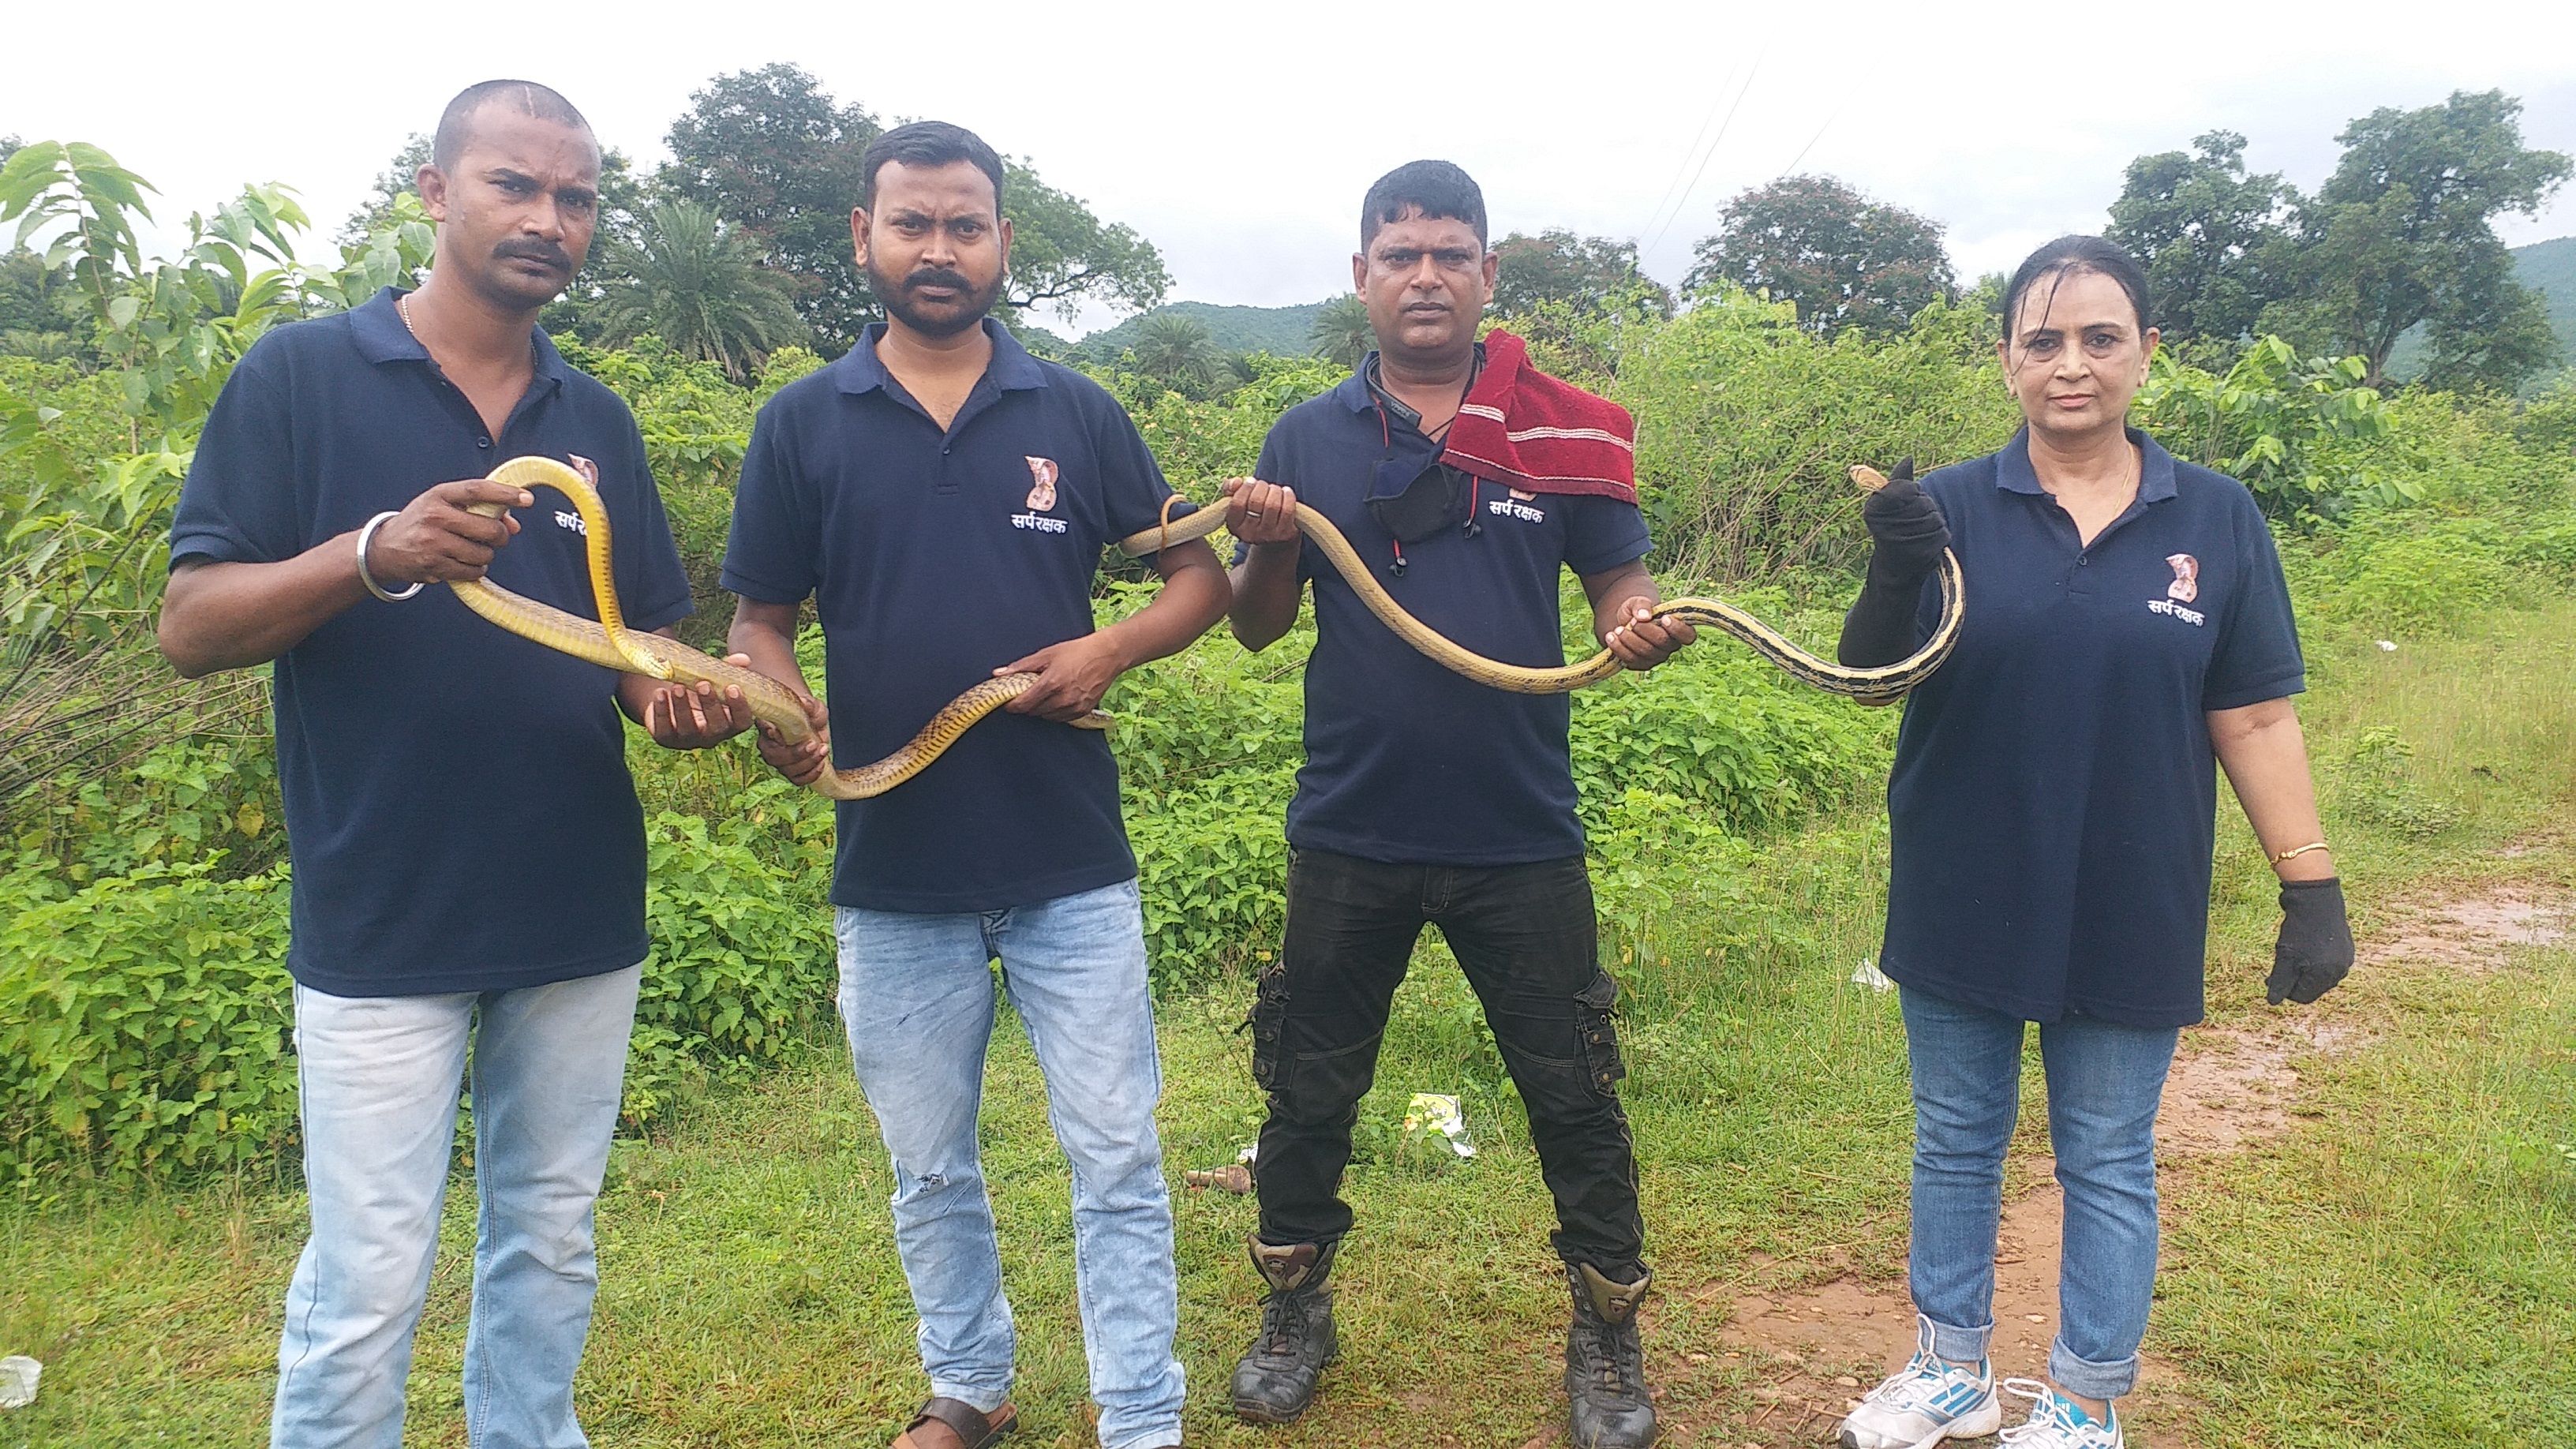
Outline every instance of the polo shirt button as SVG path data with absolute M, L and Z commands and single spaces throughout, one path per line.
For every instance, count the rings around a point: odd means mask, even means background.
M 477 442 L 478 449 L 489 449 L 492 445 L 492 440 L 488 437 L 478 437 Z

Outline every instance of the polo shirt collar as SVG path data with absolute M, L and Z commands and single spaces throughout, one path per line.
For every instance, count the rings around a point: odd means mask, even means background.
M 402 320 L 396 300 L 407 293 L 388 285 L 349 314 L 357 348 L 369 362 L 379 364 L 398 361 L 431 362 L 430 355 Z M 533 330 L 532 343 L 535 377 L 558 384 L 566 381 L 572 369 L 541 327 Z
M 2127 438 L 2140 449 L 2142 464 L 2138 501 L 2148 505 L 2176 497 L 2176 466 L 2174 458 L 2152 438 L 2135 428 L 2126 428 Z M 2027 426 L 2018 431 L 1997 457 L 1996 488 L 2031 495 L 2045 494 L 2029 456 L 2029 431 Z
M 1334 398 L 1354 414 L 1368 412 L 1375 407 L 1375 399 L 1367 381 L 1368 370 L 1375 364 L 1377 354 L 1373 351 L 1364 356 L 1359 367 L 1332 391 Z
M 984 375 L 1000 390 L 1044 389 L 1048 384 L 1043 368 L 999 321 L 988 316 L 979 323 L 994 348 Z M 877 346 L 889 326 L 881 321 L 865 327 L 858 342 L 832 366 L 838 391 L 852 395 L 882 389 L 893 379 L 877 354 Z

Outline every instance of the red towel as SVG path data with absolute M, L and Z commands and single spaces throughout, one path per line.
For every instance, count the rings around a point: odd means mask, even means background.
M 1486 335 L 1484 368 L 1466 396 L 1447 435 L 1443 461 L 1470 474 L 1528 492 L 1608 496 L 1634 505 L 1634 423 L 1626 409 L 1539 371 L 1528 363 L 1526 344 L 1517 336 L 1498 330 Z

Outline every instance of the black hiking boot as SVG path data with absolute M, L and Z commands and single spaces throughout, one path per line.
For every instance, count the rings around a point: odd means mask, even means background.
M 1643 1372 L 1641 1343 L 1634 1316 L 1651 1283 L 1650 1273 L 1629 1285 L 1614 1283 L 1588 1264 L 1567 1264 L 1573 1309 L 1567 1342 L 1565 1381 L 1571 1403 L 1572 1440 L 1577 1449 L 1644 1449 L 1657 1438 L 1656 1415 Z
M 1311 1404 L 1321 1371 L 1337 1354 L 1337 1338 L 1332 1316 L 1332 1292 L 1326 1281 L 1339 1244 L 1272 1246 L 1255 1237 L 1249 1242 L 1252 1263 L 1271 1289 L 1263 1305 L 1259 1334 L 1238 1365 L 1231 1380 L 1232 1403 L 1239 1417 L 1254 1422 L 1285 1424 L 1296 1421 Z

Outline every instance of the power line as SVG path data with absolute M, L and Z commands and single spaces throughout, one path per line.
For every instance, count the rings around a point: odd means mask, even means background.
M 1795 172 L 1798 165 L 1813 148 L 1839 116 L 1841 107 L 1837 106 L 1806 145 L 1780 172 L 1780 177 L 1785 177 Z
M 1725 134 L 1755 80 L 1770 43 L 1767 38 L 1762 48 L 1758 51 L 1744 81 L 1718 130 L 1672 212 L 1654 238 L 1641 252 L 1641 258 L 1652 253 L 1685 209 L 1691 194 L 1723 140 Z
M 1650 211 L 1647 225 L 1652 228 L 1663 214 L 1665 205 L 1672 200 L 1711 126 L 1716 120 L 1728 86 L 1735 79 L 1733 66 L 1717 86 L 1712 88 L 1712 99 L 1701 124 L 1676 166 L 1664 192 Z

